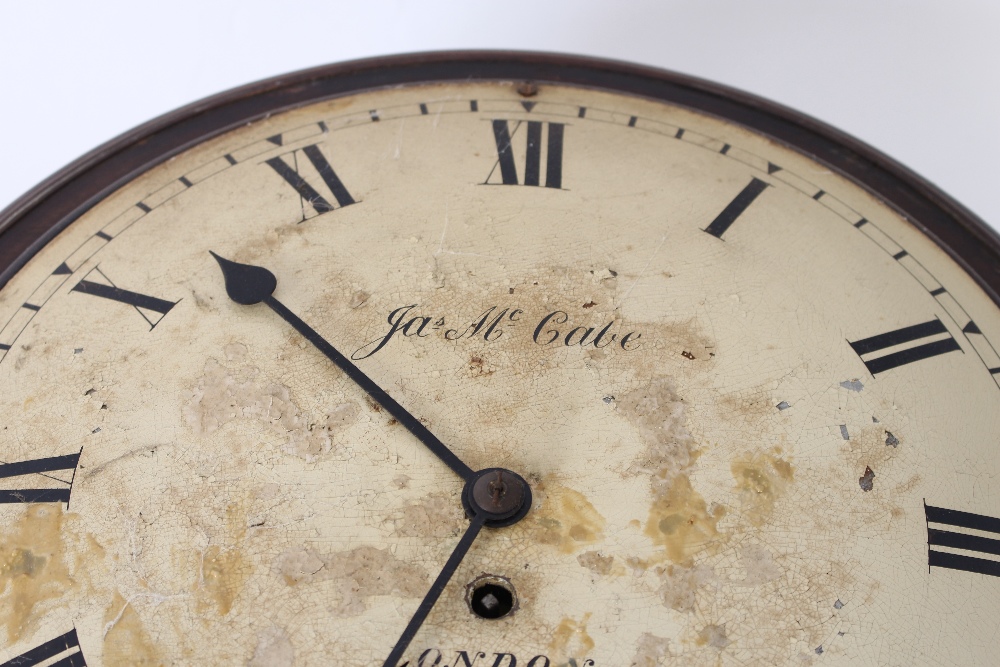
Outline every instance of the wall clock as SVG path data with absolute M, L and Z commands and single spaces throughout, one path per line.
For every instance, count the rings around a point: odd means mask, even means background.
M 417 55 L 348 63 L 289 75 L 210 98 L 145 125 L 67 167 L 0 214 L 0 546 L 0 659 L 7 665 L 197 664 L 512 667 L 659 665 L 895 665 L 991 663 L 1000 607 L 1000 297 L 1000 247 L 996 235 L 955 202 L 884 156 L 824 125 L 743 93 L 644 67 L 562 56 L 471 52 Z

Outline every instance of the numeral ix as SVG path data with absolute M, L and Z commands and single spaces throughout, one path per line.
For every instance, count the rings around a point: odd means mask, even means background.
M 63 635 L 48 641 L 4 663 L 0 667 L 31 667 L 45 663 L 49 667 L 86 667 L 86 663 L 78 641 L 77 633 L 75 628 Z M 55 658 L 63 654 L 67 654 L 56 662 L 48 662 L 51 658 Z
M 61 502 L 68 505 L 77 465 L 83 449 L 79 453 L 27 461 L 0 464 L 0 479 L 9 479 L 31 475 L 40 475 L 64 486 L 50 488 L 34 488 L 0 489 L 0 503 L 28 503 Z M 48 473 L 62 472 L 60 478 Z

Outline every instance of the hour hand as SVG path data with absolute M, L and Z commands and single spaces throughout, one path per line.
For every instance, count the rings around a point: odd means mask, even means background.
M 461 460 L 417 419 L 390 396 L 346 357 L 272 295 L 278 283 L 273 273 L 262 267 L 230 261 L 210 251 L 222 270 L 228 295 L 235 302 L 244 305 L 265 304 L 339 367 L 342 371 L 362 388 L 367 394 L 463 479 L 467 481 L 473 477 L 474 471 Z

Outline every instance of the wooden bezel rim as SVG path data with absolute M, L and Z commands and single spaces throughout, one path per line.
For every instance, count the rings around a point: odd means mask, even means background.
M 488 80 L 552 83 L 605 90 L 673 103 L 738 123 L 807 155 L 863 187 L 897 211 L 939 245 L 1000 305 L 1000 236 L 966 208 L 914 172 L 862 142 L 822 122 L 754 95 L 677 73 L 627 63 L 568 55 L 526 52 L 452 51 L 409 54 L 361 60 L 310 69 L 246 85 L 188 105 L 137 127 L 76 160 L 22 196 L 0 213 L 0 289 L 47 242 L 105 197 L 135 177 L 187 149 L 228 130 L 281 111 L 356 92 L 408 84 Z

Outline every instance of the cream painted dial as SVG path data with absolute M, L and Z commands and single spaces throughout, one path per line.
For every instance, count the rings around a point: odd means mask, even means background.
M 669 102 L 580 86 L 460 80 L 379 88 L 296 105 L 200 141 L 104 194 L 29 258 L 0 292 L 0 500 L 0 659 L 15 664 L 382 665 L 469 526 L 461 477 L 272 307 L 234 303 L 213 253 L 273 273 L 275 298 L 388 394 L 472 470 L 504 467 L 524 477 L 532 493 L 527 515 L 511 526 L 482 528 L 402 654 L 411 667 L 990 664 L 1000 611 L 1000 384 L 1000 310 L 976 280 L 901 213 L 835 169 L 743 125 Z

